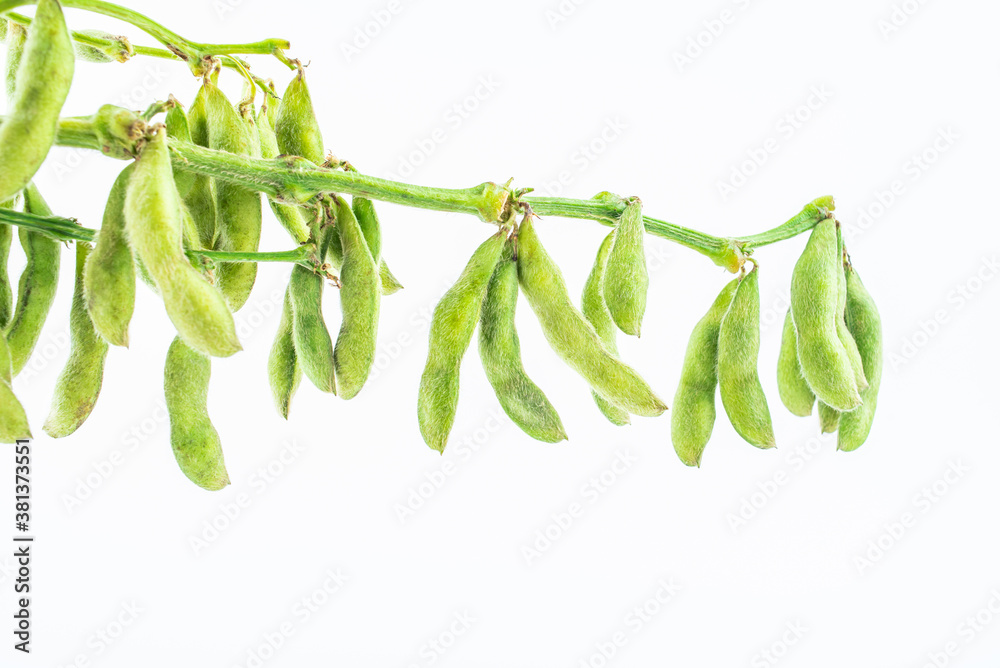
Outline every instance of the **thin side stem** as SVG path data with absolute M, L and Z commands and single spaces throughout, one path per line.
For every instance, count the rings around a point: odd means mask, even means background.
M 64 7 L 80 9 L 114 18 L 130 24 L 147 33 L 166 47 L 169 51 L 188 63 L 193 72 L 200 73 L 203 66 L 202 61 L 209 57 L 242 54 L 273 55 L 291 68 L 291 63 L 282 51 L 290 46 L 287 40 L 272 38 L 244 44 L 216 44 L 196 42 L 189 40 L 139 12 L 102 0 L 60 0 Z M 38 0 L 0 0 L 0 15 L 18 7 L 36 4 Z

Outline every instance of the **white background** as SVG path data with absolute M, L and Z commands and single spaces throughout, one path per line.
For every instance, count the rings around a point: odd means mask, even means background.
M 450 449 L 442 459 L 423 444 L 416 427 L 416 392 L 426 350 L 427 314 L 490 229 L 472 218 L 381 205 L 386 258 L 407 289 L 382 301 L 380 373 L 350 405 L 302 384 L 287 423 L 272 408 L 265 368 L 288 266 L 262 265 L 254 296 L 238 317 L 245 352 L 214 364 L 209 410 L 225 444 L 232 487 L 218 493 L 203 492 L 183 478 L 172 458 L 162 400 L 162 362 L 173 332 L 155 295 L 141 287 L 128 350 L 110 351 L 102 397 L 86 426 L 58 443 L 41 434 L 52 387 L 65 358 L 73 256 L 64 252 L 60 291 L 34 358 L 15 385 L 34 425 L 34 653 L 26 659 L 3 642 L 1 665 L 87 666 L 805 666 L 995 666 L 1000 652 L 997 407 L 997 74 L 996 3 L 738 1 L 706 3 L 378 1 L 322 4 L 295 0 L 131 3 L 191 39 L 226 43 L 285 36 L 304 61 L 328 148 L 369 173 L 450 188 L 508 179 L 546 193 L 588 198 L 602 189 L 642 197 L 648 214 L 723 236 L 752 234 L 779 225 L 816 196 L 834 195 L 854 262 L 882 311 L 887 359 L 877 417 L 869 441 L 855 454 L 838 453 L 813 419 L 792 418 L 778 401 L 774 371 L 790 273 L 806 237 L 760 249 L 763 326 L 760 370 L 775 422 L 778 450 L 759 451 L 740 440 L 721 412 L 700 471 L 681 466 L 669 441 L 669 414 L 615 429 L 593 407 L 587 387 L 551 353 L 523 299 L 518 316 L 526 367 L 560 411 L 571 440 L 555 446 L 533 442 L 502 417 L 472 348 L 463 369 L 461 402 Z M 728 277 L 702 255 L 652 237 L 650 303 L 640 341 L 620 339 L 622 353 L 670 403 L 689 332 Z M 126 65 L 80 64 L 65 115 L 89 114 L 107 100 L 138 108 L 171 93 L 190 101 L 198 84 L 179 63 L 138 58 Z M 57 148 L 36 179 L 57 212 L 97 228 L 107 191 L 122 162 Z M 537 230 L 578 295 L 605 229 L 592 222 L 544 219 Z M 151 45 L 135 28 L 70 10 L 72 28 L 101 27 Z M 10 627 L 13 560 L 0 557 L 0 611 Z M 291 245 L 268 213 L 262 246 L 276 251 Z M 620 457 L 630 462 L 602 492 L 592 485 Z M 276 61 L 254 56 L 255 71 L 288 80 Z M 339 304 L 332 289 L 325 304 L 331 329 L 339 327 Z M 13 461 L 5 465 L 0 499 L 11 500 Z M 575 503 L 582 510 L 566 529 L 555 524 Z M 241 82 L 227 71 L 222 84 L 235 98 Z M 327 595 L 329 572 L 347 580 Z M 677 591 L 660 604 L 662 581 Z M 301 599 L 323 601 L 307 616 Z

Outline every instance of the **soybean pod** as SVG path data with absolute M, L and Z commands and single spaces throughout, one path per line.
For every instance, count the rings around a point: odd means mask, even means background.
M 680 382 L 675 396 L 671 422 L 671 437 L 676 452 L 683 463 L 688 466 L 700 466 L 702 455 L 712 433 L 716 416 L 715 398 L 718 381 L 719 340 L 721 323 L 732 302 L 740 279 L 734 279 L 723 288 L 707 312 L 695 326 L 689 339 L 682 368 Z
M 216 250 L 234 252 L 257 252 L 259 245 L 262 221 L 261 193 L 221 180 L 216 180 L 214 185 L 217 239 L 215 245 Z M 260 155 L 260 145 L 256 127 L 248 110 L 244 115 L 234 107 L 218 87 L 209 80 L 203 84 L 210 148 L 244 156 Z M 246 303 L 256 279 L 257 264 L 252 262 L 222 263 L 217 270 L 217 283 L 232 311 L 237 311 Z
M 0 443 L 13 443 L 20 439 L 31 438 L 30 426 L 23 407 L 15 395 L 11 386 L 12 379 L 11 358 L 6 339 L 2 331 L 0 331 Z
M 22 272 L 18 287 L 18 297 L 11 320 L 5 330 L 11 357 L 13 373 L 15 377 L 23 369 L 37 342 L 55 296 L 58 277 L 61 243 L 39 232 L 19 227 L 18 236 L 26 258 L 26 264 Z M 24 190 L 25 212 L 50 217 L 53 213 L 33 183 Z
M 793 271 L 790 294 L 792 315 L 797 335 L 797 354 L 803 376 L 818 399 L 843 412 L 852 410 L 862 403 L 848 354 L 838 335 L 836 323 L 838 305 L 839 273 L 843 273 L 842 261 L 838 254 L 836 222 L 828 217 L 814 227 L 806 246 Z
M 70 316 L 70 355 L 67 363 L 57 380 L 50 413 L 43 428 L 52 438 L 66 437 L 76 431 L 90 415 L 100 393 L 108 344 L 96 331 L 86 308 L 84 293 L 84 271 L 91 249 L 87 242 L 76 241 L 76 278 Z
M 838 281 L 838 297 L 836 319 L 836 325 L 838 337 L 847 354 L 859 391 L 863 391 L 869 385 L 865 375 L 862 360 L 857 346 L 846 324 L 847 283 L 846 274 L 844 268 L 845 252 L 841 227 L 839 221 L 836 223 L 837 233 L 837 253 L 840 263 L 840 270 L 837 275 Z
M 293 318 L 291 296 L 291 285 L 285 293 L 278 327 L 268 360 L 268 375 L 274 401 L 279 414 L 284 418 L 288 418 L 290 403 L 301 381 L 302 371 L 295 349 L 293 333 Z
M 171 96 L 170 101 L 172 105 L 166 112 L 164 121 L 168 137 L 189 143 L 193 142 L 189 121 L 186 113 L 178 101 Z M 173 170 L 174 177 L 178 192 L 181 198 L 186 201 L 198 176 L 192 172 L 181 169 L 175 166 Z
M 304 68 L 299 67 L 297 74 L 288 85 L 276 113 L 274 127 L 278 147 L 281 153 L 299 156 L 320 165 L 325 159 L 325 150 L 321 130 L 315 116 L 310 94 L 305 79 Z
M 781 401 L 792 414 L 803 417 L 810 415 L 817 399 L 802 374 L 797 353 L 797 338 L 791 308 L 786 313 L 783 326 L 778 363 L 778 388 Z
M 758 266 L 754 268 L 740 279 L 731 303 L 720 324 L 718 350 L 718 379 L 723 406 L 735 429 L 746 441 L 759 448 L 772 448 L 775 442 L 770 414 L 757 371 L 760 336 L 759 324 L 760 316 L 758 277 Z
M 560 271 L 543 247 L 534 229 L 530 215 L 520 225 L 518 235 L 518 269 L 519 283 L 533 310 L 551 347 L 566 363 L 578 373 L 603 397 L 619 407 L 633 414 L 653 417 L 661 414 L 668 408 L 639 374 L 616 358 L 603 343 L 592 326 L 576 308 L 570 298 Z
M 418 417 L 421 434 L 429 447 L 443 453 L 454 422 L 457 409 L 461 363 L 476 328 L 487 286 L 499 259 L 505 242 L 506 230 L 501 230 L 488 239 L 476 249 L 457 281 L 444 295 L 434 309 L 429 336 L 428 355 L 420 383 L 418 399 Z
M 307 378 L 321 391 L 336 394 L 337 390 L 333 348 L 333 344 L 322 313 L 322 298 L 325 280 L 323 276 L 303 266 L 297 264 L 292 269 L 289 285 L 293 318 L 293 338 L 296 355 Z
M 636 197 L 632 197 L 618 221 L 613 244 L 608 256 L 603 291 L 605 301 L 614 322 L 625 334 L 640 336 L 641 322 L 646 308 L 647 292 L 649 282 L 644 249 L 645 231 L 642 218 L 641 201 Z
M 832 433 L 837 432 L 841 416 L 841 413 L 835 409 L 819 401 L 818 408 L 818 413 L 821 430 L 822 433 Z
M 216 220 L 215 181 L 210 177 L 202 175 L 194 175 L 183 200 L 193 219 L 199 233 L 200 244 L 201 248 L 213 248 L 216 240 Z M 201 86 L 187 113 L 187 126 L 191 141 L 198 146 L 209 147 L 209 134 L 206 101 L 207 92 L 205 86 Z M 168 122 L 168 135 L 170 132 L 170 127 Z
M 4 329 L 10 320 L 13 306 L 13 291 L 10 281 L 8 267 L 9 253 L 13 237 L 13 227 L 6 224 L 0 223 L 0 332 Z M 16 210 L 19 196 L 16 196 L 0 204 L 1 209 Z
M 95 330 L 110 344 L 128 347 L 128 328 L 134 309 L 136 284 L 135 263 L 125 232 L 125 200 L 128 183 L 135 168 L 131 164 L 122 171 L 112 186 L 104 212 L 101 228 L 97 232 L 94 249 L 87 258 L 83 277 L 85 303 Z
M 604 291 L 605 278 L 608 256 L 614 243 L 616 231 L 612 230 L 605 238 L 599 248 L 594 265 L 585 283 L 581 300 L 581 312 L 594 328 L 600 338 L 611 354 L 618 356 L 616 340 L 616 327 L 605 300 Z M 612 423 L 619 426 L 630 424 L 630 417 L 628 412 L 616 406 L 592 389 L 591 393 L 600 412 Z
M 854 411 L 841 415 L 838 439 L 838 449 L 844 451 L 853 451 L 862 445 L 869 435 L 876 409 L 882 374 L 883 360 L 881 319 L 873 299 L 864 286 L 857 272 L 848 264 L 847 271 L 847 293 L 846 324 L 858 347 L 868 382 L 868 387 L 860 392 L 864 404 Z
M 126 187 L 125 214 L 126 233 L 131 247 L 156 284 L 168 315 L 180 335 L 189 346 L 205 354 L 223 357 L 233 354 L 241 349 L 236 333 L 233 318 L 220 291 L 208 282 L 204 276 L 190 264 L 182 246 L 182 206 L 173 178 L 164 127 L 155 128 L 144 147 Z
M 297 243 L 306 243 L 309 239 L 309 222 L 310 214 L 301 207 L 276 201 L 269 198 L 268 202 L 272 211 L 279 222 Z M 268 119 L 269 107 L 272 103 L 265 97 L 265 102 L 257 116 L 256 123 L 262 158 L 272 159 L 278 156 L 279 152 L 274 131 Z
M 182 472 L 193 482 L 206 490 L 217 491 L 230 484 L 219 436 L 210 420 L 207 409 L 208 386 L 211 374 L 211 359 L 186 345 L 179 337 L 174 339 L 168 350 L 164 370 L 164 385 L 166 404 L 170 426 L 170 441 L 175 458 Z
M 38 0 L 34 17 L 24 45 L 6 118 L 0 128 L 0 201 L 5 200 L 26 187 L 43 162 L 54 141 L 61 110 L 69 91 L 73 76 L 75 55 L 61 6 L 57 0 Z
M 519 291 L 515 253 L 514 236 L 505 245 L 503 257 L 497 265 L 489 282 L 481 310 L 478 341 L 480 358 L 488 379 L 504 411 L 526 434 L 539 441 L 553 443 L 565 440 L 567 436 L 557 412 L 540 388 L 529 378 L 523 366 L 515 320 L 516 308 Z
M 6 41 L 7 45 L 5 77 L 5 90 L 8 100 L 14 99 L 15 94 L 18 70 L 24 54 L 24 49 L 27 38 L 27 31 L 25 27 L 17 23 L 4 20 L 9 27 Z
M 353 398 L 361 389 L 369 376 L 375 355 L 379 314 L 381 290 L 378 266 L 373 258 L 352 208 L 345 198 L 337 197 L 337 222 L 343 257 L 343 262 L 340 270 L 342 323 L 334 351 L 335 368 L 340 396 L 345 399 Z

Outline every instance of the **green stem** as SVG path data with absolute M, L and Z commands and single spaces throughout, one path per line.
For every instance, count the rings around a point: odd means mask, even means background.
M 59 241 L 77 241 L 92 242 L 96 237 L 97 231 L 78 225 L 74 219 L 58 217 L 46 217 L 29 213 L 0 208 L 0 224 L 8 224 L 39 232 Z M 269 252 L 231 252 L 190 249 L 186 251 L 189 256 L 201 257 L 218 262 L 292 262 L 297 263 L 309 260 L 316 250 L 313 244 L 305 244 L 292 250 Z
M 170 30 L 161 24 L 136 11 L 102 0 L 60 0 L 64 7 L 81 9 L 114 18 L 130 24 L 147 33 L 162 44 L 172 53 L 183 60 L 187 61 L 193 72 L 200 75 L 204 69 L 203 61 L 212 57 L 239 54 L 248 54 L 273 55 L 291 67 L 287 57 L 281 52 L 289 47 L 287 40 L 273 38 L 250 43 L 238 44 L 216 44 L 193 42 Z M 0 15 L 18 7 L 35 4 L 38 0 L 0 0 Z
M 588 200 L 551 197 L 520 197 L 521 189 L 512 193 L 508 187 L 489 182 L 467 189 L 433 188 L 402 183 L 363 174 L 352 169 L 344 170 L 318 166 L 300 157 L 284 156 L 271 160 L 252 158 L 206 148 L 170 138 L 171 157 L 175 168 L 231 182 L 265 194 L 273 199 L 294 204 L 305 203 L 322 194 L 339 193 L 425 209 L 471 214 L 487 222 L 498 222 L 509 206 L 520 206 L 541 215 L 593 220 L 613 227 L 624 208 L 624 200 L 607 192 Z M 675 242 L 703 254 L 731 272 L 737 272 L 755 248 L 787 239 L 810 229 L 819 221 L 829 216 L 833 206 L 832 197 L 821 197 L 807 204 L 801 212 L 782 225 L 760 234 L 730 238 L 718 237 L 648 216 L 642 217 L 647 233 Z M 100 150 L 101 144 L 91 120 L 86 118 L 62 118 L 56 142 L 60 145 Z M 231 257 L 225 261 L 255 261 Z M 277 261 L 289 261 L 279 254 Z
M 783 224 L 770 230 L 739 239 L 748 247 L 760 247 L 788 239 L 811 229 L 820 221 L 830 216 L 834 206 L 833 197 L 825 196 L 814 200 L 805 206 L 801 212 Z

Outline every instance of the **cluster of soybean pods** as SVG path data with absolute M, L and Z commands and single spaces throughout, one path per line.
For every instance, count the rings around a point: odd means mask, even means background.
M 76 237 L 70 357 L 57 382 L 45 432 L 56 438 L 71 434 L 88 418 L 99 396 L 108 346 L 127 346 L 138 277 L 159 296 L 178 334 L 165 354 L 164 384 L 172 448 L 183 474 L 203 488 L 216 491 L 229 484 L 220 439 L 206 412 L 212 359 L 241 351 L 232 314 L 245 304 L 256 280 L 257 264 L 232 258 L 258 252 L 263 217 L 262 194 L 225 179 L 172 167 L 171 142 L 182 142 L 247 158 L 304 160 L 337 171 L 355 168 L 327 154 L 301 66 L 279 99 L 272 85 L 256 110 L 256 88 L 249 84 L 235 106 L 218 87 L 218 65 L 203 75 L 200 89 L 187 109 L 172 97 L 142 114 L 105 105 L 89 121 L 108 155 L 132 160 L 112 185 L 100 228 L 92 238 Z M 538 238 L 530 205 L 515 195 L 506 202 L 494 232 L 474 253 L 459 278 L 435 307 L 418 400 L 419 429 L 428 446 L 443 453 L 456 416 L 462 360 L 478 327 L 478 348 L 484 370 L 506 414 L 530 437 L 553 444 L 567 437 L 555 408 L 524 370 L 514 318 L 519 294 L 524 294 L 554 351 L 589 384 L 597 407 L 614 425 L 627 425 L 631 415 L 658 416 L 668 408 L 644 379 L 618 357 L 616 332 L 638 336 L 646 307 L 648 282 L 641 201 L 631 197 L 600 247 L 577 308 L 558 268 Z M 277 409 L 285 419 L 303 374 L 318 389 L 350 400 L 368 379 L 375 355 L 381 297 L 402 288 L 381 256 L 381 227 L 371 199 L 324 193 L 302 202 L 267 196 L 274 217 L 305 252 L 293 265 L 267 370 Z M 26 365 L 54 300 L 63 241 L 29 224 L 31 219 L 57 220 L 32 180 L 56 139 L 76 59 L 107 60 L 107 54 L 74 43 L 57 0 L 40 0 L 30 26 L 0 18 L 7 49 L 9 109 L 0 126 L 0 207 L 26 215 L 17 233 L 26 258 L 15 300 L 6 269 L 13 227 L 0 223 L 0 441 L 31 437 L 29 421 L 12 388 L 12 380 Z M 881 328 L 876 308 L 849 261 L 836 220 L 825 211 L 792 275 L 792 306 L 785 321 L 778 372 L 781 400 L 795 415 L 809 415 L 817 403 L 823 431 L 839 431 L 839 448 L 853 451 L 865 441 L 872 423 L 881 373 Z M 759 323 L 758 265 L 752 259 L 723 290 L 691 334 L 674 403 L 671 438 L 683 463 L 698 466 L 714 425 L 716 386 L 734 429 L 752 445 L 767 449 L 775 443 L 768 406 L 758 377 Z M 327 327 L 322 306 L 323 291 L 330 282 L 339 288 L 341 323 L 335 341 Z M 229 255 L 213 263 L 210 252 Z

